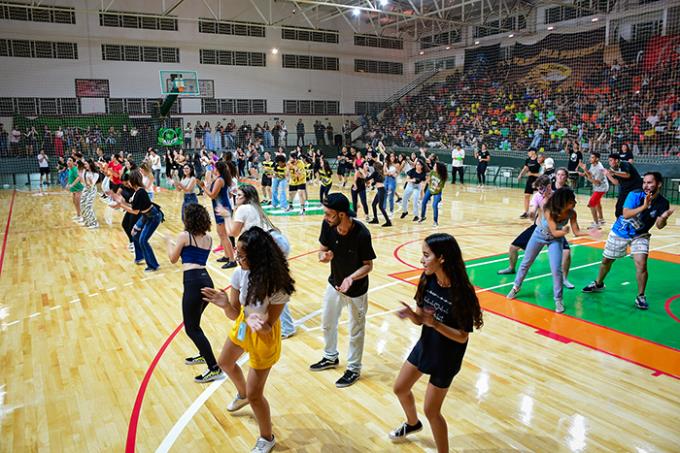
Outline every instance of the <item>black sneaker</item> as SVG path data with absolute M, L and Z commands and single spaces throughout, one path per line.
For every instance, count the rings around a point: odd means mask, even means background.
M 350 370 L 346 370 L 342 377 L 336 382 L 336 387 L 341 388 L 348 387 L 355 383 L 359 379 L 360 375 L 359 373 Z
M 377 218 L 373 218 L 372 220 L 367 223 L 371 224 L 379 224 L 379 222 Z
M 419 220 L 419 217 L 418 216 L 414 216 L 412 220 L 414 222 L 415 222 Z
M 403 212 L 400 217 L 400 219 L 404 219 L 407 215 L 408 217 L 408 212 Z
M 602 291 L 605 287 L 604 283 L 600 284 L 598 284 L 594 281 L 582 289 L 582 292 L 587 293 L 598 292 Z
M 389 433 L 389 438 L 393 441 L 401 441 L 405 439 L 407 435 L 419 432 L 423 429 L 423 424 L 419 421 L 414 425 L 408 425 L 405 421 L 401 426 L 397 428 L 393 431 Z
M 200 355 L 197 356 L 185 358 L 184 363 L 187 365 L 195 365 L 206 364 L 206 362 L 204 358 Z
M 229 258 L 225 257 L 221 257 L 216 260 L 216 262 L 225 263 L 229 262 L 230 261 Z
M 529 213 L 525 212 L 523 213 L 522 213 L 519 217 L 523 219 L 528 218 L 528 214 Z
M 322 358 L 320 361 L 310 366 L 310 371 L 320 371 L 337 367 L 339 363 L 339 359 L 337 358 L 333 360 L 325 358 Z
M 236 261 L 231 261 L 231 260 L 227 262 L 222 266 L 222 269 L 228 269 L 236 267 L 237 265 Z
M 382 227 L 391 227 L 392 225 L 391 221 L 388 220 L 387 222 L 382 225 Z
M 194 377 L 194 381 L 198 383 L 206 383 L 225 378 L 221 369 L 217 368 L 218 369 L 212 370 L 208 369 L 203 373 Z

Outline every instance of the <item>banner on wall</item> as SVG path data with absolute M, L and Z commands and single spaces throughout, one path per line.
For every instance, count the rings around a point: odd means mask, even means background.
M 497 68 L 500 57 L 500 44 L 494 45 L 477 47 L 469 49 L 465 49 L 464 67 L 464 71 L 467 76 L 475 78 L 495 77 Z
M 563 34 L 551 34 L 534 44 L 528 45 L 517 43 L 513 46 L 513 56 L 511 61 L 509 79 L 517 81 L 526 81 L 530 80 L 540 83 L 558 83 L 566 80 L 573 76 L 578 80 L 583 81 L 589 79 L 588 73 L 601 69 L 602 65 L 605 46 L 605 27 L 586 32 Z

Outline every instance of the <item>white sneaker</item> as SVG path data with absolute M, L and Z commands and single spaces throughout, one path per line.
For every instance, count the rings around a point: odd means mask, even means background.
M 90 229 L 97 229 L 99 228 L 99 224 L 97 223 L 94 224 L 87 227 Z
M 564 278 L 563 281 L 563 285 L 568 289 L 574 289 L 575 287 L 568 279 Z
M 237 394 L 235 398 L 233 400 L 227 407 L 227 411 L 232 412 L 236 411 L 249 404 L 249 402 L 247 398 L 242 398 Z
M 509 299 L 515 299 L 520 290 L 520 288 L 513 286 L 513 287 L 507 295 L 506 298 Z
M 555 303 L 555 312 L 559 314 L 564 312 L 565 310 L 564 306 L 563 301 L 559 300 L 556 300 Z
M 272 440 L 270 441 L 262 437 L 258 437 L 255 447 L 251 451 L 251 453 L 269 453 L 274 448 L 275 444 L 275 438 L 272 434 Z

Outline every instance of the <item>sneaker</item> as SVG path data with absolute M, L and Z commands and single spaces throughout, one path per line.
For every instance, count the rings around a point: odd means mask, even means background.
M 414 216 L 412 220 L 413 222 L 417 222 L 419 219 L 419 217 L 418 216 Z
M 377 218 L 374 218 L 367 223 L 371 224 L 379 224 L 379 222 Z
M 598 222 L 593 222 L 589 225 L 588 229 L 600 229 L 601 227 L 600 223 Z
M 200 375 L 195 376 L 194 381 L 198 383 L 206 383 L 220 379 L 224 376 L 221 369 L 217 368 L 218 369 L 212 370 L 208 369 Z
M 359 373 L 350 370 L 346 370 L 342 377 L 336 382 L 336 388 L 343 388 L 348 387 L 352 385 L 359 379 L 360 375 Z
M 314 364 L 310 365 L 310 371 L 320 371 L 337 367 L 339 363 L 339 359 L 337 358 L 333 360 L 332 359 L 328 359 L 324 357 L 318 362 Z
M 498 270 L 497 273 L 499 275 L 506 275 L 515 274 L 516 271 L 514 269 L 510 268 L 506 268 L 504 269 Z
M 391 227 L 392 225 L 391 221 L 390 222 L 389 220 L 380 226 L 384 227 Z
M 89 225 L 88 228 L 91 229 L 97 229 L 99 228 L 99 224 L 97 223 L 91 225 Z
M 598 223 L 601 225 L 605 225 L 606 223 L 607 222 L 603 219 L 600 219 Z
M 574 289 L 575 287 L 568 279 L 564 278 L 563 281 L 563 286 L 567 288 L 568 289 Z
M 225 257 L 221 257 L 217 259 L 216 262 L 224 263 L 228 263 L 230 260 L 229 258 Z
M 247 398 L 242 398 L 237 394 L 237 395 L 227 407 L 227 411 L 232 412 L 236 411 L 249 404 L 249 402 Z
M 647 310 L 648 308 L 648 304 L 646 298 L 646 297 L 643 293 L 642 295 L 638 295 L 635 300 L 635 303 L 636 307 L 642 310 Z
M 285 208 L 285 212 L 291 212 L 293 208 L 290 206 L 289 206 Z
M 133 242 L 130 242 L 128 245 L 128 250 L 132 253 L 136 252 L 135 251 L 135 247 Z
M 184 363 L 187 365 L 197 365 L 206 364 L 206 362 L 204 358 L 200 355 L 197 356 L 185 358 Z
M 296 333 L 296 331 L 294 329 L 293 331 L 284 333 L 283 331 L 281 337 L 283 339 L 287 339 L 295 335 Z
M 408 216 L 408 212 L 404 212 L 400 215 L 400 219 L 403 219 Z
M 393 441 L 400 441 L 405 440 L 406 436 L 412 434 L 419 432 L 423 429 L 423 424 L 419 421 L 414 425 L 410 425 L 405 422 L 400 426 L 393 431 L 388 434 L 389 438 Z
M 300 215 L 304 215 L 306 214 L 306 210 L 305 209 L 301 209 L 300 214 Z
M 145 260 L 142 259 L 142 260 L 135 261 L 136 266 L 137 265 L 141 265 L 145 264 Z
M 148 267 L 144 269 L 144 272 L 151 273 L 151 272 L 155 272 L 159 270 L 159 267 L 154 268 Z
M 587 293 L 598 292 L 602 291 L 605 287 L 604 283 L 600 284 L 596 284 L 598 283 L 594 281 L 582 289 L 582 292 Z
M 236 261 L 229 261 L 220 267 L 223 269 L 228 269 L 236 267 L 237 265 Z
M 423 223 L 426 219 L 426 217 L 421 217 L 420 219 L 419 217 L 418 223 Z
M 515 299 L 521 288 L 514 286 L 513 287 L 507 295 L 506 298 L 509 299 Z
M 438 227 L 438 222 L 433 222 L 433 227 Z
M 262 437 L 258 437 L 255 447 L 251 451 L 251 453 L 268 453 L 274 449 L 275 443 L 275 438 L 272 434 L 272 440 L 270 441 Z
M 522 213 L 519 217 L 523 219 L 524 219 L 528 218 L 528 214 L 529 213 L 526 212 Z
M 563 313 L 565 310 L 564 306 L 563 301 L 559 300 L 555 300 L 555 312 L 559 314 Z

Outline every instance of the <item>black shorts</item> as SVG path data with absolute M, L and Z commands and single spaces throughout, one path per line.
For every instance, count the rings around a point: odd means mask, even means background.
M 304 184 L 292 185 L 290 185 L 289 188 L 289 192 L 294 192 L 300 190 L 306 190 L 306 183 L 302 183 Z
M 112 182 L 109 183 L 109 188 L 111 192 L 116 193 L 120 189 L 121 185 L 122 184 L 116 184 Z
M 444 389 L 449 388 L 453 379 L 460 370 L 462 363 L 462 357 L 454 357 L 447 361 L 441 361 L 434 367 L 425 363 L 428 359 L 424 356 L 425 352 L 422 347 L 422 339 L 416 343 L 408 357 L 407 361 L 418 369 L 421 373 L 430 375 L 429 383 L 436 387 Z
M 532 224 L 531 226 L 526 229 L 515 238 L 511 244 L 512 245 L 521 249 L 525 250 L 528 243 L 533 233 L 536 228 L 536 224 Z
M 527 179 L 524 191 L 525 194 L 532 194 L 535 192 L 535 188 L 533 186 L 534 182 L 538 179 L 534 176 L 529 176 Z
M 346 172 L 346 169 L 344 164 L 338 164 L 337 169 L 337 175 L 341 176 L 345 176 Z
M 48 175 L 50 174 L 50 170 L 49 167 L 39 167 L 40 176 L 41 175 Z
M 268 187 L 272 186 L 272 178 L 268 176 L 265 174 L 263 174 L 261 178 L 261 185 L 264 187 Z

